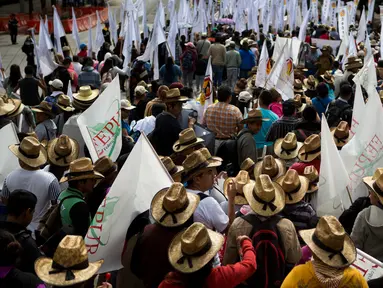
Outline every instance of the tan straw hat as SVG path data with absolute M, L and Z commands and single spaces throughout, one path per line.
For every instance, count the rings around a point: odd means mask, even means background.
M 298 154 L 298 159 L 302 161 L 303 162 L 310 162 L 318 157 L 321 153 L 321 140 L 319 135 L 317 134 L 313 134 L 308 137 L 305 140 L 302 147 L 299 149 Z
M 304 88 L 304 87 L 301 80 L 297 79 L 294 80 L 293 90 L 294 88 L 294 93 L 303 93 L 305 91 Z
M 296 110 L 299 114 L 300 113 L 305 109 L 306 105 L 306 103 L 302 103 L 302 96 L 300 94 L 296 94 L 293 100 L 294 100 L 294 105 L 296 106 Z
M 183 130 L 179 133 L 179 140 L 176 141 L 173 146 L 173 151 L 177 153 L 185 150 L 186 149 L 193 147 L 200 143 L 202 143 L 205 141 L 201 138 L 197 138 L 193 129 L 192 128 L 188 128 Z
M 166 156 L 167 157 L 162 157 L 161 160 L 167 170 L 172 177 L 179 175 L 184 172 L 184 168 L 183 166 L 179 166 L 175 165 L 173 161 L 170 157 Z
M 71 104 L 70 98 L 66 95 L 62 94 L 61 93 L 58 97 L 56 105 L 62 110 L 67 112 L 71 112 L 75 110 L 75 109 Z
M 248 117 L 240 122 L 241 124 L 245 124 L 249 122 L 257 121 L 263 121 L 265 122 L 270 120 L 268 119 L 264 119 L 262 118 L 262 114 L 261 110 L 257 109 L 253 109 L 248 112 Z
M 309 77 L 303 80 L 303 82 L 307 89 L 310 90 L 315 91 L 319 81 L 312 75 L 309 76 Z
M 186 190 L 182 183 L 174 182 L 169 188 L 165 188 L 161 190 L 153 197 L 150 208 L 151 214 L 155 221 L 161 225 L 167 227 L 177 227 L 182 225 L 189 220 L 192 216 L 199 203 L 200 199 L 198 195 L 192 193 L 186 192 Z
M 200 150 L 197 150 L 188 155 L 186 159 L 183 161 L 182 165 L 185 169 L 183 181 L 187 181 L 193 177 L 194 176 L 203 172 L 204 170 L 220 166 L 222 162 L 218 161 L 215 161 L 209 162 L 205 156 L 204 156 Z
M 35 168 L 44 165 L 47 161 L 47 153 L 37 138 L 28 136 L 22 140 L 20 144 L 14 144 L 9 146 L 9 150 L 19 159 L 24 163 L 31 167 Z
M 330 84 L 334 84 L 334 79 L 335 79 L 333 75 L 332 76 L 331 71 L 327 71 L 322 75 L 321 76 L 324 80 L 326 82 Z
M 361 68 L 363 67 L 363 63 L 362 60 L 357 57 L 353 56 L 349 56 L 351 57 L 348 57 L 347 62 L 345 66 L 346 70 L 349 70 L 357 68 Z
M 10 118 L 15 117 L 22 113 L 24 109 L 24 104 L 22 104 L 21 100 L 17 99 L 14 99 L 8 98 L 8 102 L 13 102 L 14 106 L 15 104 L 15 109 L 8 114 L 7 116 Z
M 223 159 L 219 157 L 215 156 L 212 156 L 209 151 L 208 148 L 204 147 L 202 148 L 201 148 L 197 151 L 200 151 L 204 157 L 208 160 L 209 163 L 215 167 L 217 167 L 221 165 L 223 161 Z
M 319 187 L 318 186 L 319 178 L 319 174 L 315 166 L 312 165 L 305 167 L 303 175 L 310 181 L 309 187 L 306 193 L 312 193 L 317 191 Z
M 104 176 L 98 172 L 94 170 L 91 159 L 84 157 L 77 159 L 70 163 L 69 172 L 60 180 L 61 184 L 62 182 L 79 180 L 90 179 L 100 179 L 104 178 Z
M 309 187 L 309 181 L 306 177 L 298 175 L 297 170 L 289 169 L 285 175 L 277 179 L 276 182 L 281 185 L 285 193 L 286 198 L 285 201 L 286 204 L 295 204 L 303 199 Z
M 39 105 L 32 107 L 31 110 L 37 113 L 43 113 L 50 117 L 50 118 L 54 118 L 55 116 L 55 115 L 52 111 L 52 105 L 45 101 L 42 101 Z
M 118 168 L 117 164 L 112 161 L 108 156 L 103 156 L 97 160 L 94 164 L 94 170 L 101 174 L 106 178 L 107 177 L 114 172 L 116 172 Z
M 45 283 L 49 285 L 62 287 L 66 286 L 70 286 L 87 281 L 98 272 L 103 262 L 103 259 L 89 264 L 87 249 L 84 242 L 83 237 L 69 235 L 64 237 L 59 244 L 54 254 L 53 258 L 41 257 L 37 259 L 34 266 L 37 276 Z
M 274 180 L 281 176 L 285 174 L 286 170 L 286 166 L 284 161 L 280 159 L 276 159 L 271 155 L 266 155 L 262 161 L 256 163 L 254 169 L 254 174 L 255 180 L 260 174 L 265 174 L 269 175 L 272 180 Z
M 234 186 L 237 192 L 237 194 L 235 197 L 235 204 L 238 205 L 244 205 L 248 204 L 248 203 L 245 197 L 244 198 L 243 188 L 246 184 L 250 183 L 250 179 L 249 174 L 248 172 L 244 170 L 240 170 L 236 177 L 231 177 L 226 179 L 224 183 L 224 187 L 223 188 L 225 196 L 228 198 L 228 196 L 227 192 L 230 181 L 234 181 Z
M 365 177 L 364 176 L 363 181 L 367 186 L 369 190 L 374 191 L 375 194 L 378 198 L 381 204 L 383 205 L 383 168 L 377 168 L 375 171 L 373 176 Z
M 0 116 L 2 116 L 10 114 L 15 110 L 15 106 L 13 102 L 9 101 L 4 97 L 0 97 Z
M 79 145 L 76 140 L 72 139 L 65 135 L 60 135 L 60 137 L 52 140 L 48 143 L 47 150 L 48 158 L 51 163 L 57 166 L 64 167 L 69 166 L 71 162 L 78 158 L 79 152 Z
M 297 138 L 295 134 L 296 133 L 288 132 L 285 137 L 276 140 L 274 146 L 274 152 L 279 158 L 283 159 L 288 160 L 296 158 L 298 154 L 298 150 L 302 147 L 303 143 L 299 142 L 297 142 Z
M 174 88 L 167 91 L 166 92 L 166 96 L 164 100 L 165 103 L 174 102 L 184 102 L 188 101 L 189 98 L 185 96 L 181 96 L 180 91 L 178 88 Z
M 73 94 L 73 98 L 81 102 L 93 102 L 97 97 L 99 94 L 99 89 L 94 89 L 92 90 L 90 86 L 83 86 L 79 88 L 79 93 L 75 93 Z
M 196 222 L 187 229 L 177 234 L 170 244 L 168 252 L 169 263 L 177 270 L 183 273 L 192 273 L 197 271 L 206 265 L 217 253 L 221 248 L 224 242 L 224 238 L 221 234 L 208 229 L 201 223 Z
M 240 167 L 240 170 L 246 170 L 251 176 L 253 173 L 254 168 L 255 166 L 255 162 L 250 158 L 246 158 L 242 163 Z
M 345 121 L 341 121 L 336 128 L 332 129 L 331 134 L 332 132 L 335 143 L 338 148 L 340 148 L 347 144 L 349 141 L 349 126 L 347 122 Z
M 356 259 L 356 249 L 354 244 L 349 235 L 345 231 L 343 227 L 336 217 L 332 216 L 322 216 L 319 221 L 315 229 L 301 230 L 299 233 L 303 240 L 308 246 L 312 252 L 314 254 L 323 262 L 330 267 L 339 268 L 349 267 Z
M 250 183 L 245 185 L 243 189 L 245 197 L 253 211 L 262 216 L 269 217 L 278 214 L 284 208 L 285 204 L 285 193 L 280 185 L 272 181 L 269 175 L 263 174 L 256 178 L 256 181 L 250 180 Z

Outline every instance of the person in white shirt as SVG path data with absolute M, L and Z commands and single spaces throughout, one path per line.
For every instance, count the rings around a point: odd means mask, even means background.
M 156 117 L 161 113 L 166 110 L 166 108 L 165 104 L 161 103 L 157 103 L 152 105 L 152 115 L 146 117 L 142 119 L 137 122 L 133 129 L 134 132 L 138 131 L 141 133 L 145 133 L 145 135 L 149 135 L 154 129 L 155 127 Z
M 75 56 L 74 54 L 72 64 L 74 69 L 78 76 L 81 72 L 82 66 L 83 65 L 79 63 L 79 58 L 76 54 Z

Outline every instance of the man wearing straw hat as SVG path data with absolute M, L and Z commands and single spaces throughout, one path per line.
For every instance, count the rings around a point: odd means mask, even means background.
M 38 137 L 39 141 L 49 141 L 55 138 L 56 138 L 57 132 L 57 127 L 54 121 L 52 120 L 55 116 L 55 115 L 52 111 L 52 107 L 48 102 L 44 101 L 42 101 L 38 106 L 32 107 L 32 111 L 35 112 L 37 125 L 35 129 L 35 131 Z

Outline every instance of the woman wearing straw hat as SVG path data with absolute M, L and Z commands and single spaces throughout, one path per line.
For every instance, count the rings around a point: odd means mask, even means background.
M 305 230 L 300 230 L 300 235 L 309 248 L 313 255 L 313 259 L 305 264 L 297 266 L 289 273 L 282 284 L 281 288 L 312 287 L 336 287 L 340 288 L 361 287 L 368 287 L 367 283 L 360 272 L 350 266 L 356 259 L 357 253 L 353 242 L 337 219 L 333 216 L 323 216 L 319 221 L 315 229 Z
M 212 259 L 221 248 L 224 242 L 224 237 L 218 233 L 206 228 L 202 223 L 196 222 L 185 231 L 181 232 L 174 238 L 169 247 L 168 254 L 169 260 L 176 272 L 169 273 L 158 288 L 195 287 L 215 287 L 228 288 L 235 287 L 244 281 L 253 274 L 256 269 L 256 262 L 254 250 L 250 239 L 246 236 L 241 236 L 237 238 L 238 248 L 241 252 L 243 256 L 242 261 L 233 265 L 224 266 L 213 268 Z

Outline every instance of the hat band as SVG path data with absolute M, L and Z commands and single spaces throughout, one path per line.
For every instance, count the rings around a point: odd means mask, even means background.
M 94 175 L 94 171 L 92 170 L 88 171 L 80 172 L 70 172 L 65 175 L 68 179 L 69 181 L 72 178 L 79 177 L 77 176 L 90 175 Z
M 18 149 L 19 152 L 24 156 L 31 159 L 36 159 L 40 156 L 40 152 L 37 154 L 32 154 L 30 155 L 26 153 L 26 152 L 21 149 L 21 146 L 19 146 Z
M 383 190 L 376 184 L 376 180 L 373 184 L 374 191 L 378 193 L 382 198 L 383 196 Z
M 210 249 L 212 245 L 211 239 L 209 238 L 208 237 L 208 241 L 206 244 L 201 250 L 197 252 L 192 254 L 188 254 L 181 250 L 181 252 L 183 255 L 177 262 L 177 264 L 183 264 L 186 259 L 188 262 L 189 268 L 193 268 L 192 257 L 196 257 L 201 256 L 207 253 Z
M 321 152 L 321 147 L 318 147 L 318 148 L 311 151 L 304 152 L 303 155 L 305 155 L 305 160 L 307 160 L 308 156 L 312 154 L 317 154 L 315 153 Z
M 289 200 L 292 201 L 293 201 L 292 193 L 293 194 L 295 194 L 300 191 L 301 187 L 301 183 L 299 183 L 298 187 L 292 191 L 289 192 L 285 191 L 287 196 L 288 196 Z
M 178 170 L 178 168 L 179 167 L 175 166 L 173 168 L 168 171 L 170 175 L 171 175 L 175 174 Z
M 176 149 L 178 149 L 182 146 L 184 146 L 195 143 L 196 141 L 197 143 L 197 138 L 193 138 L 195 139 L 192 139 L 183 143 L 178 143 L 180 144 L 175 145 Z
M 68 164 L 67 159 L 66 161 L 66 157 L 70 155 L 72 152 L 72 147 L 68 147 L 71 149 L 68 149 L 69 152 L 59 155 L 61 154 L 57 152 L 56 147 L 54 148 L 54 152 L 59 156 L 54 159 L 57 161 L 58 161 L 62 159 L 63 159 L 64 163 L 67 164 Z
M 115 164 L 110 167 L 110 168 L 103 172 L 97 171 L 98 172 L 104 176 L 105 177 L 106 177 L 110 174 L 116 171 L 116 166 Z
M 269 202 L 267 202 L 263 200 L 260 197 L 259 198 L 253 190 L 253 196 L 257 202 L 261 203 L 262 204 L 263 204 L 262 210 L 266 211 L 267 207 L 269 207 L 270 208 L 273 213 L 277 208 L 273 203 L 275 201 L 275 197 Z
M 172 218 L 173 224 L 177 224 L 178 222 L 177 218 L 176 218 L 175 214 L 181 213 L 181 212 L 185 211 L 189 204 L 189 199 L 187 198 L 185 203 L 181 208 L 177 209 L 176 210 L 171 212 L 165 208 L 164 203 L 163 203 L 162 207 L 165 212 L 165 214 L 160 218 L 159 222 L 161 223 L 170 215 Z
M 198 171 L 199 170 L 205 168 L 209 165 L 209 162 L 208 161 L 204 161 L 204 162 L 195 167 L 190 170 L 186 172 L 186 175 L 191 175 Z
M 336 250 L 329 247 L 324 244 L 315 234 L 312 235 L 312 239 L 315 245 L 319 247 L 321 249 L 331 254 L 329 255 L 328 256 L 331 261 L 334 256 L 338 255 L 341 257 L 343 264 L 347 264 L 348 262 L 348 261 L 345 257 L 342 252 L 343 248 L 343 246 L 341 250 Z
M 346 144 L 346 140 L 348 139 L 349 135 L 346 136 L 342 138 L 337 137 L 334 133 L 334 138 L 336 139 L 338 143 L 341 143 Z
M 283 153 L 287 153 L 285 154 L 290 155 L 292 151 L 295 151 L 296 150 L 298 146 L 297 145 L 293 148 L 287 149 L 283 148 L 283 146 L 281 146 L 281 154 Z
M 65 280 L 66 281 L 70 281 L 75 279 L 75 275 L 72 270 L 83 270 L 89 267 L 89 264 L 88 259 L 87 259 L 82 262 L 69 267 L 65 267 L 61 265 L 54 261 L 52 263 L 52 269 L 55 269 L 50 271 L 49 270 L 49 274 L 56 274 L 64 272 L 66 273 Z

